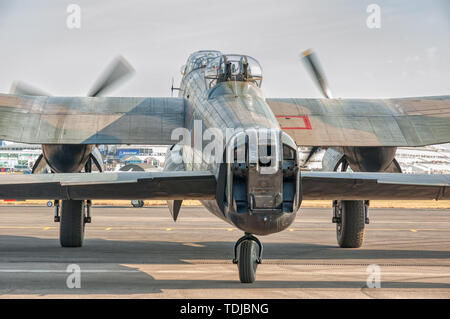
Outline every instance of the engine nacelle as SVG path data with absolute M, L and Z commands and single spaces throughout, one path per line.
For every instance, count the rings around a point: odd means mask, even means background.
M 74 173 L 81 172 L 85 166 L 87 162 L 90 157 L 91 152 L 93 148 L 93 145 L 79 144 L 43 144 L 42 149 L 43 155 L 45 160 L 53 172 L 60 173 Z
M 353 171 L 358 172 L 384 172 L 390 166 L 394 159 L 396 153 L 397 147 L 343 147 L 343 151 L 349 164 Z
M 347 161 L 351 169 L 356 172 L 401 172 L 401 169 L 398 163 L 395 159 L 396 147 L 344 147 L 340 148 L 328 148 L 322 160 L 322 170 L 327 171 L 335 171 L 344 159 Z

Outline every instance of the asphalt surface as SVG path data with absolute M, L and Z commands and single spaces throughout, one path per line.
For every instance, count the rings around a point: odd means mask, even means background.
M 83 248 L 60 248 L 58 238 L 59 224 L 53 223 L 53 209 L 45 207 L 19 206 L 0 206 L 0 298 L 118 298 L 357 298 L 450 298 L 450 210 L 371 209 L 371 224 L 367 225 L 364 247 L 357 249 L 343 249 L 337 247 L 330 209 L 304 208 L 290 229 L 280 233 L 260 238 L 264 245 L 264 263 L 258 266 L 256 282 L 252 284 L 240 284 L 236 265 L 231 264 L 233 243 L 243 234 L 209 213 L 203 208 L 182 208 L 177 224 L 172 221 L 167 208 L 94 207 L 92 224 L 87 224 L 85 242 Z M 377 278 L 378 268 L 381 288 L 369 288 L 377 285 L 370 279 Z

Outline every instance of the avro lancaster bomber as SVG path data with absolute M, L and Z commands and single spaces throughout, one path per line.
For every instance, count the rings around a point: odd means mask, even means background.
M 55 199 L 55 221 L 60 222 L 60 242 L 62 247 L 82 247 L 86 223 L 91 222 L 91 199 L 165 199 L 174 220 L 179 216 L 182 200 L 199 199 L 208 211 L 244 232 L 244 236 L 235 243 L 233 261 L 238 264 L 240 282 L 249 283 L 255 280 L 257 265 L 262 262 L 263 245 L 256 236 L 277 233 L 289 227 L 300 210 L 302 199 L 333 200 L 333 221 L 336 225 L 338 246 L 356 248 L 362 245 L 365 225 L 369 222 L 369 200 L 384 199 L 450 199 L 450 175 L 403 175 L 395 157 L 397 147 L 413 147 L 450 142 L 450 96 L 380 99 L 337 99 L 332 97 L 323 72 L 314 53 L 308 51 L 303 54 L 303 59 L 325 98 L 265 98 L 262 89 L 262 66 L 253 57 L 214 51 L 199 51 L 190 55 L 185 66 L 181 70 L 183 77 L 176 97 L 103 97 L 102 92 L 117 80 L 127 74 L 127 62 L 118 61 L 102 82 L 97 84 L 86 97 L 64 97 L 48 96 L 19 85 L 9 94 L 0 94 L 0 138 L 9 141 L 42 145 L 42 154 L 36 162 L 31 175 L 0 175 L 0 199 Z M 97 147 L 102 144 L 139 144 L 170 145 L 163 172 L 105 172 L 102 159 Z M 323 164 L 325 171 L 303 171 L 297 146 L 310 147 L 312 156 L 318 148 L 326 149 Z M 47 166 L 52 174 L 38 174 Z

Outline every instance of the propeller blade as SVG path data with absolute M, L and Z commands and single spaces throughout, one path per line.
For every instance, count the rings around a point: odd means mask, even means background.
M 320 151 L 320 147 L 315 146 L 311 148 L 309 153 L 307 157 L 303 163 L 303 164 L 301 165 L 306 166 L 310 160 L 313 156 L 314 155 L 319 151 Z
M 318 86 L 320 88 L 321 92 L 325 98 L 333 98 L 327 82 L 323 71 L 316 55 L 311 49 L 302 52 L 302 59 L 311 76 Z
M 134 69 L 123 57 L 119 56 L 113 61 L 102 75 L 95 83 L 89 92 L 87 96 L 93 97 L 102 95 L 109 89 L 115 85 L 126 77 L 134 73 Z
M 11 86 L 10 91 L 11 94 L 29 95 L 34 96 L 49 96 L 51 95 L 42 90 L 25 83 L 21 81 L 14 81 Z
M 46 160 L 43 158 L 43 154 L 40 154 L 38 158 L 36 160 L 33 166 L 32 171 L 33 174 L 38 174 L 40 173 L 46 168 L 47 164 Z

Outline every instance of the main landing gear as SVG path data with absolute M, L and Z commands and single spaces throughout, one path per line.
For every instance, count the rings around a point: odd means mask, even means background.
M 336 232 L 338 244 L 342 248 L 358 248 L 362 246 L 364 239 L 364 234 L 365 224 L 369 224 L 369 200 L 345 200 L 347 201 L 333 200 L 333 215 L 332 222 L 336 224 Z M 344 157 L 333 170 L 344 172 L 349 168 L 349 163 Z
M 61 213 L 60 212 L 60 204 L 59 200 L 55 200 L 55 211 L 54 222 L 60 222 L 60 243 L 62 247 L 81 247 L 83 243 L 85 227 L 85 223 L 91 223 L 91 218 L 90 214 L 91 202 L 90 200 L 62 200 Z
M 256 237 L 249 233 L 245 233 L 245 235 L 238 240 L 234 246 L 234 256 L 233 263 L 238 265 L 240 279 L 241 283 L 254 283 L 256 276 L 256 269 L 258 264 L 261 264 L 262 260 L 263 247 L 261 242 Z
M 340 247 L 345 248 L 358 248 L 362 246 L 364 237 L 365 224 L 369 224 L 369 217 L 368 213 L 369 205 L 369 201 L 359 201 L 354 200 L 350 201 L 333 201 L 333 223 L 336 223 L 336 228 L 337 240 Z

